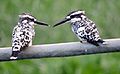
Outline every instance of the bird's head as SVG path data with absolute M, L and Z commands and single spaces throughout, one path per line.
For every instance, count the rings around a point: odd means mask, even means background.
M 35 24 L 43 25 L 48 26 L 48 24 L 38 21 L 37 19 L 30 14 L 28 13 L 23 13 L 19 15 L 19 21 L 22 23 L 27 23 L 33 26 Z
M 77 21 L 79 21 L 87 16 L 85 16 L 85 11 L 79 10 L 75 11 L 73 11 L 68 14 L 65 18 L 66 19 L 64 19 L 53 26 L 54 27 L 55 27 L 62 24 L 66 22 L 70 22 L 73 23 Z

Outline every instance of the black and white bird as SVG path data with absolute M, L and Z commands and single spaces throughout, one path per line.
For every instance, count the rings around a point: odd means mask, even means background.
M 37 21 L 37 19 L 30 14 L 28 13 L 23 13 L 19 15 L 19 19 L 18 24 L 14 27 L 12 35 L 12 54 L 10 58 L 11 59 L 17 59 L 18 54 L 25 48 L 32 45 L 32 40 L 35 35 L 34 27 L 35 23 L 38 24 L 48 26 L 48 24 L 41 22 Z
M 102 44 L 106 41 L 104 41 L 100 38 L 99 33 L 96 26 L 94 22 L 89 19 L 85 14 L 85 11 L 79 10 L 71 12 L 65 17 L 66 18 L 53 26 L 54 27 L 55 27 L 66 22 L 70 22 L 72 27 L 72 30 L 80 40 L 80 42 L 87 42 L 97 46 L 101 46 L 99 45 Z

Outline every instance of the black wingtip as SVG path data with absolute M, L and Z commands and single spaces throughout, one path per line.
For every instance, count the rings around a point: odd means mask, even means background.
M 105 41 L 101 39 L 99 39 L 98 42 L 100 43 L 104 43 Z

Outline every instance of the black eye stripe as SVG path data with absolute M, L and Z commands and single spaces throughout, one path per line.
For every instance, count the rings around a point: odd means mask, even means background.
M 69 16 L 72 18 L 80 18 L 82 14 L 83 15 L 86 15 L 82 13 L 81 14 L 77 14 Z
M 22 21 L 26 20 L 30 20 L 33 21 L 35 20 L 27 17 L 26 17 L 22 19 Z
M 70 16 L 71 18 L 80 17 L 80 14 L 75 14 L 77 15 L 72 15 Z
M 76 16 L 74 15 L 69 16 L 72 18 L 73 18 Z
M 32 21 L 34 21 L 34 19 L 28 18 Z

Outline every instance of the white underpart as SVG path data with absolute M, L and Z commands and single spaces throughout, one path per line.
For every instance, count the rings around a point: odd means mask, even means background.
M 78 11 L 73 13 L 70 15 L 74 15 L 82 13 L 85 14 L 85 11 Z
M 19 48 L 17 49 L 14 48 L 13 51 L 20 51 L 21 46 L 18 45 L 14 46 Z
M 72 23 L 73 23 L 77 21 L 80 21 L 82 19 L 78 18 L 74 18 L 69 21 Z
M 97 29 L 96 27 L 93 31 L 93 32 L 97 31 Z
M 72 26 L 72 30 L 75 35 L 81 40 L 83 40 L 78 36 L 79 35 L 75 33 L 73 28 Z
M 79 27 L 77 31 L 78 35 L 83 36 L 85 35 L 81 33 L 85 30 L 85 27 L 81 27 L 80 29 Z
M 29 44 L 29 46 L 32 46 L 32 39 Z
M 17 30 L 18 31 L 22 28 L 18 27 Z
M 81 35 L 80 31 L 83 31 L 84 30 L 84 26 L 83 28 L 82 26 L 80 30 L 79 28 L 77 32 L 78 34 L 75 33 L 73 28 L 72 26 L 72 30 L 75 35 L 83 42 L 86 42 L 86 40 L 78 36 L 82 36 Z

